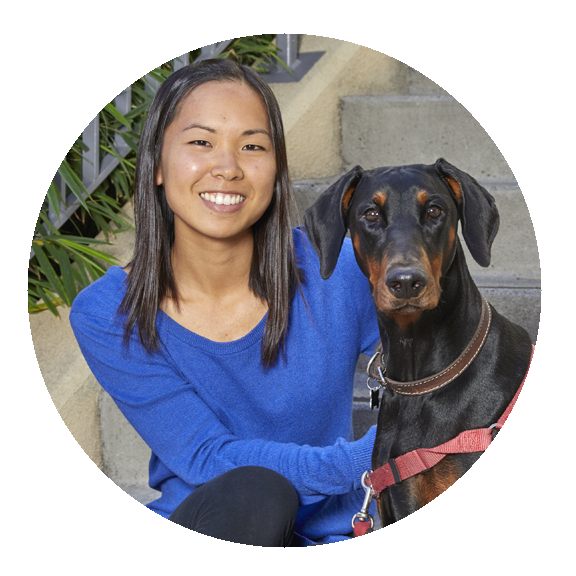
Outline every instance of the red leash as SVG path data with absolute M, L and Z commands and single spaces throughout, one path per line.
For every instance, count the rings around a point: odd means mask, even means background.
M 514 397 L 503 414 L 498 421 L 487 428 L 468 430 L 461 433 L 453 439 L 437 447 L 428 449 L 418 449 L 391 460 L 373 472 L 365 472 L 362 478 L 362 484 L 366 494 L 363 506 L 360 512 L 353 517 L 352 522 L 355 536 L 365 535 L 373 525 L 373 519 L 368 510 L 371 499 L 379 494 L 388 487 L 429 469 L 443 459 L 447 454 L 480 452 L 486 450 L 492 441 L 492 428 L 501 429 L 507 419 L 517 400 L 526 378 L 527 373 Z

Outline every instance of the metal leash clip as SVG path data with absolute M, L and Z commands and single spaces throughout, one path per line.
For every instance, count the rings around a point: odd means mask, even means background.
M 379 398 L 379 392 L 380 388 L 385 387 L 385 377 L 381 366 L 377 366 L 377 376 L 373 372 L 373 365 L 380 352 L 379 348 L 378 346 L 374 353 L 370 359 L 367 366 L 366 371 L 368 375 L 367 386 L 370 391 L 370 409 L 378 408 L 380 403 Z M 379 383 L 375 388 L 369 384 L 372 379 Z
M 372 486 L 367 484 L 367 480 L 372 471 L 369 470 L 364 472 L 361 479 L 361 484 L 365 494 L 365 495 L 361 511 L 355 514 L 352 520 L 352 528 L 354 529 L 357 520 L 364 522 L 369 521 L 371 530 L 374 526 L 374 520 L 372 516 L 369 512 L 369 508 L 373 495 L 373 491 Z

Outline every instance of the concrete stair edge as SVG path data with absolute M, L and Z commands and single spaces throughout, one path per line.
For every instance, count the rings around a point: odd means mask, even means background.
M 495 144 L 482 127 L 460 103 L 448 94 L 405 94 L 401 95 L 362 95 L 348 96 L 341 99 L 342 158 L 346 169 L 358 164 L 368 168 L 384 165 L 396 165 L 416 163 L 433 163 L 438 157 L 442 157 L 480 179 L 513 179 L 513 173 Z

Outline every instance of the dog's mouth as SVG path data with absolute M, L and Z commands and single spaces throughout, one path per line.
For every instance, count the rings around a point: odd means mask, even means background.
M 375 302 L 378 309 L 385 314 L 390 315 L 401 315 L 403 316 L 418 315 L 427 310 L 435 309 L 439 302 L 439 291 L 433 290 L 427 290 L 419 298 L 403 299 L 392 298 L 389 292 L 385 292 L 383 296 L 377 297 Z
M 391 320 L 404 332 L 413 324 L 419 321 L 423 312 L 428 308 L 411 302 L 400 302 L 392 305 L 388 303 L 384 307 L 380 306 L 376 306 L 383 314 Z
M 405 304 L 398 307 L 395 307 L 387 311 L 396 314 L 410 315 L 425 309 L 423 307 L 411 304 Z

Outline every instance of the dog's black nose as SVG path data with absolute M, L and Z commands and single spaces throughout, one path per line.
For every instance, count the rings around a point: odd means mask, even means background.
M 425 287 L 427 283 L 427 278 L 423 271 L 416 268 L 397 268 L 389 270 L 386 277 L 386 284 L 390 292 L 397 298 L 407 299 L 417 297 Z

